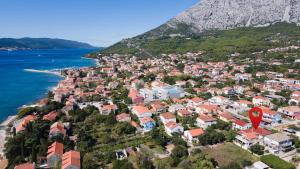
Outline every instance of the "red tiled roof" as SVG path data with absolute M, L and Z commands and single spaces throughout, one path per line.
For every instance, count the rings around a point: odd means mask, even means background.
M 249 133 L 254 132 L 259 135 L 264 136 L 272 134 L 272 132 L 263 128 L 259 127 L 260 128 L 254 129 L 252 128 L 240 131 L 240 133 Z
M 241 120 L 237 119 L 234 121 L 235 124 L 243 127 L 247 125 L 247 123 Z
M 204 132 L 202 128 L 198 128 L 196 129 L 192 129 L 187 131 L 191 134 L 192 137 L 196 137 L 203 134 Z
M 198 118 L 205 122 L 217 121 L 216 120 L 216 119 L 210 116 L 201 114 L 201 116 L 200 114 Z
M 24 164 L 20 164 L 16 165 L 14 169 L 35 169 L 35 165 L 32 163 L 22 163 Z
M 189 111 L 185 109 L 181 110 L 179 110 L 178 113 L 179 115 L 184 116 L 189 116 L 193 114 Z
M 78 166 L 76 167 L 80 168 L 80 152 L 76 151 L 72 151 L 74 150 L 67 152 L 63 154 L 62 159 L 62 169 L 66 169 L 69 166 Z
M 140 120 L 142 124 L 144 124 L 150 122 L 154 122 L 154 120 L 150 117 L 145 117 L 141 119 Z
M 175 115 L 169 112 L 165 112 L 167 113 L 163 113 L 159 115 L 165 119 L 174 119 L 177 117 Z
M 129 114 L 123 113 L 121 114 L 120 114 L 116 116 L 116 120 L 119 121 L 125 118 L 129 118 L 131 116 Z
M 166 126 L 166 127 L 170 129 L 173 129 L 179 126 L 180 125 L 175 122 L 170 122 L 164 125 Z
M 20 123 L 16 128 L 16 132 L 18 132 L 24 130 L 28 123 L 35 120 L 37 117 L 33 115 L 27 115 L 27 116 L 23 118 L 23 119 Z
M 139 115 L 147 112 L 151 112 L 150 111 L 147 107 L 143 106 L 133 106 L 133 110 L 134 110 L 138 113 L 136 114 L 140 114 Z
M 57 118 L 58 113 L 55 111 L 53 111 L 49 113 L 48 114 L 43 116 L 43 120 L 47 120 L 51 121 L 55 120 L 56 116 Z
M 51 145 L 48 147 L 47 158 L 51 157 L 52 155 L 57 154 L 61 156 L 63 155 L 63 144 L 56 141 L 57 142 L 55 142 Z

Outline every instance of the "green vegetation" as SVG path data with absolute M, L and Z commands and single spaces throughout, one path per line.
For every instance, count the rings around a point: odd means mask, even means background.
M 14 47 L 21 48 L 40 49 L 74 49 L 78 48 L 85 49 L 89 49 L 96 48 L 86 43 L 84 43 L 73 41 L 60 39 L 40 38 L 23 38 L 19 39 L 7 38 L 1 38 L 0 41 L 0 49 L 1 47 L 6 48 L 16 48 Z
M 258 145 L 260 144 L 256 144 L 254 146 L 253 144 L 250 148 L 250 151 L 253 153 L 260 155 L 263 155 L 264 153 L 264 146 Z
M 197 52 L 200 50 L 207 51 L 203 58 L 208 60 L 221 58 L 225 59 L 224 57 L 236 52 L 243 54 L 262 51 L 279 46 L 284 46 L 288 40 L 289 45 L 296 44 L 300 37 L 300 29 L 294 24 L 279 23 L 272 26 L 261 28 L 248 27 L 246 28 L 239 28 L 231 30 L 221 31 L 214 31 L 206 32 L 196 36 L 194 35 L 189 39 L 180 37 L 172 38 L 165 36 L 155 38 L 147 37 L 147 34 L 145 36 L 141 36 L 125 41 L 120 42 L 108 48 L 105 49 L 100 53 L 105 54 L 119 53 L 120 54 L 139 54 L 142 56 L 149 56 L 149 54 L 141 53 L 136 46 L 139 46 L 140 48 L 154 56 L 164 53 L 178 53 Z M 127 43 L 130 44 L 135 44 L 135 47 L 128 47 Z
M 261 157 L 261 161 L 265 163 L 272 168 L 277 169 L 295 169 L 295 166 L 294 165 L 283 160 L 276 156 L 272 155 L 266 155 Z
M 41 120 L 42 119 L 38 119 L 34 122 L 30 122 L 26 127 L 24 132 L 18 133 L 13 137 L 8 137 L 7 141 L 5 144 L 5 149 L 4 151 L 5 155 L 8 160 L 8 168 L 12 167 L 16 164 L 20 163 L 25 162 L 25 159 L 30 159 L 31 162 L 37 162 L 37 157 L 40 156 L 45 156 L 47 151 L 48 145 L 48 135 L 50 126 L 49 122 Z
M 220 167 L 226 167 L 232 163 L 230 162 L 235 162 L 239 164 L 241 166 L 245 166 L 245 160 L 253 162 L 258 161 L 258 158 L 252 155 L 252 154 L 245 150 L 237 146 L 232 143 L 223 143 L 225 144 L 220 144 L 213 147 L 213 148 L 208 147 L 204 147 L 203 146 L 202 151 L 210 157 L 216 160 L 218 163 Z

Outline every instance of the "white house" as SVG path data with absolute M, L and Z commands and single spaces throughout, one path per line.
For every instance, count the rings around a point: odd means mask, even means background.
M 267 149 L 271 152 L 276 154 L 282 151 L 284 151 L 290 149 L 292 146 L 293 145 L 292 140 L 290 137 L 285 134 L 281 133 L 273 133 L 275 134 L 268 135 L 264 137 L 263 142 L 263 143 Z
M 198 129 L 193 129 L 184 131 L 183 139 L 188 142 L 192 143 L 193 142 L 198 142 L 198 140 L 199 142 L 198 137 L 204 133 L 203 129 L 201 128 L 196 128 Z
M 133 106 L 132 109 L 132 113 L 135 114 L 138 118 L 151 117 L 152 115 L 152 113 L 147 107 L 143 106 Z
M 172 136 L 172 134 L 177 133 L 183 133 L 184 129 L 181 124 L 179 124 L 175 122 L 170 122 L 168 123 L 167 123 L 164 125 L 166 133 L 170 136 Z
M 238 130 L 245 130 L 251 128 L 251 124 L 238 119 L 235 119 L 232 124 L 232 128 Z
M 267 107 L 271 106 L 271 101 L 267 98 L 263 96 L 257 96 L 253 97 L 253 98 L 252 102 L 254 106 L 269 106 Z
M 217 120 L 211 116 L 205 115 L 199 115 L 201 116 L 197 117 L 197 126 L 202 128 L 205 129 L 213 124 L 216 124 L 217 122 Z
M 169 112 L 164 113 L 160 114 L 160 119 L 164 125 L 165 124 L 166 124 L 170 122 L 175 122 L 176 124 L 176 116 L 173 114 Z
M 287 116 L 291 118 L 295 118 L 296 115 L 300 115 L 300 107 L 298 106 L 288 106 L 286 107 L 282 107 L 278 109 L 278 112 Z
M 184 110 L 185 108 L 183 105 L 179 104 L 174 104 L 170 106 L 169 107 L 168 111 L 174 113 L 180 110 Z

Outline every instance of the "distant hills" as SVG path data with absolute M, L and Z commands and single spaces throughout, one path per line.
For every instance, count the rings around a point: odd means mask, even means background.
M 69 40 L 60 39 L 42 38 L 22 38 L 18 39 L 10 38 L 0 38 L 0 49 L 48 49 L 90 49 L 97 48 L 87 43 L 85 43 Z
M 158 55 L 162 53 L 180 53 L 197 51 L 202 50 L 207 52 L 205 53 L 211 56 L 226 55 L 236 52 L 245 53 L 259 51 L 278 46 L 284 46 L 287 42 L 291 45 L 299 45 L 300 21 L 300 0 L 201 0 L 194 6 L 178 15 L 164 24 L 139 36 L 123 40 L 99 52 L 104 55 L 116 54 L 128 54 L 149 57 Z

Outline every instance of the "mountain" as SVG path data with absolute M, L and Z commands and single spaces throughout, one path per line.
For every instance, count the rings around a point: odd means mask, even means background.
M 75 41 L 60 39 L 40 38 L 23 38 L 19 39 L 7 38 L 0 38 L 0 49 L 85 49 L 96 48 L 86 43 L 79 42 Z
M 180 24 L 189 25 L 191 30 L 195 33 L 199 33 L 204 31 L 213 29 L 222 30 L 231 29 L 239 27 L 243 27 L 254 26 L 256 27 L 265 26 L 279 22 L 296 23 L 300 24 L 300 0 L 202 0 L 191 8 L 185 11 L 177 16 L 166 23 L 167 27 L 176 29 Z
M 295 44 L 299 43 L 300 7 L 300 0 L 202 0 L 190 8 L 183 12 L 164 24 L 155 29 L 133 38 L 123 40 L 114 45 L 103 50 L 101 54 L 110 54 L 114 53 L 125 54 L 131 54 L 147 56 L 157 55 L 161 53 L 182 52 L 202 50 L 212 50 L 208 53 L 217 54 L 227 54 L 231 52 L 245 50 L 242 48 L 248 48 L 247 52 L 252 51 L 265 49 L 272 46 L 279 46 L 288 40 Z M 210 52 L 217 49 L 218 48 L 219 52 Z

